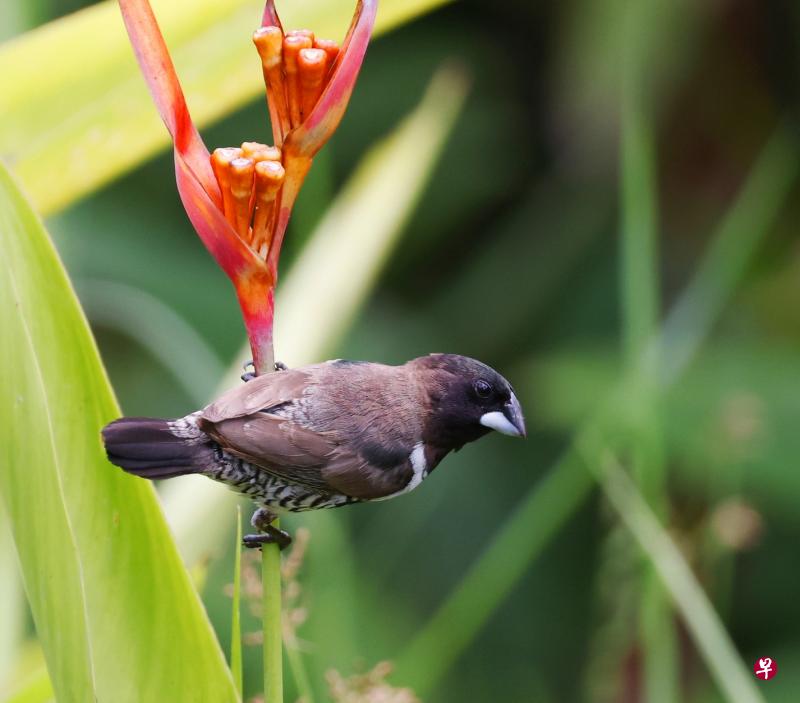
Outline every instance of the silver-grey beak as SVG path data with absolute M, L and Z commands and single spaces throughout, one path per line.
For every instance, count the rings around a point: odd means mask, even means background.
M 496 410 L 483 414 L 480 419 L 480 424 L 491 429 L 510 436 L 522 437 L 526 437 L 526 431 L 525 424 L 520 405 L 515 395 L 512 393 L 510 399 L 504 405 L 502 411 Z
M 517 436 L 527 437 L 525 422 L 521 407 L 516 395 L 512 392 L 510 399 L 504 406 L 503 412 L 511 424 L 517 431 Z

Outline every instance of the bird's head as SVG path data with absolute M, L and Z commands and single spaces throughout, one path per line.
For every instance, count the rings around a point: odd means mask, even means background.
M 454 354 L 432 354 L 409 362 L 421 373 L 430 408 L 428 433 L 432 441 L 447 444 L 457 448 L 480 437 L 491 429 L 511 436 L 526 437 L 525 423 L 520 404 L 509 382 L 492 368 L 474 359 Z

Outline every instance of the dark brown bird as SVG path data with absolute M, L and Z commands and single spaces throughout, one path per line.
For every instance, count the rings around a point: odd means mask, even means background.
M 109 460 L 128 472 L 151 480 L 197 473 L 225 483 L 262 505 L 252 523 L 265 534 L 245 538 L 248 545 L 275 540 L 285 546 L 289 537 L 270 526 L 277 510 L 301 511 L 396 497 L 417 487 L 449 453 L 493 430 L 514 436 L 525 436 L 525 425 L 520 405 L 509 383 L 493 369 L 474 359 L 450 354 L 431 354 L 398 366 L 340 360 L 260 376 L 228 392 L 202 410 L 178 419 L 121 418 L 102 429 Z

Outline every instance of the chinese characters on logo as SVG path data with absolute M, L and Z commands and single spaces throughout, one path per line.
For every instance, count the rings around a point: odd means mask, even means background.
M 757 660 L 753 666 L 754 672 L 756 677 L 765 681 L 773 679 L 777 672 L 777 665 L 771 657 L 764 657 Z

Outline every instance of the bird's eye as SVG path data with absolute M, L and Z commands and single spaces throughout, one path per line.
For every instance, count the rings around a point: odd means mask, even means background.
M 478 379 L 474 384 L 474 388 L 477 395 L 481 398 L 487 398 L 491 395 L 492 389 L 491 385 L 486 381 L 482 379 Z

